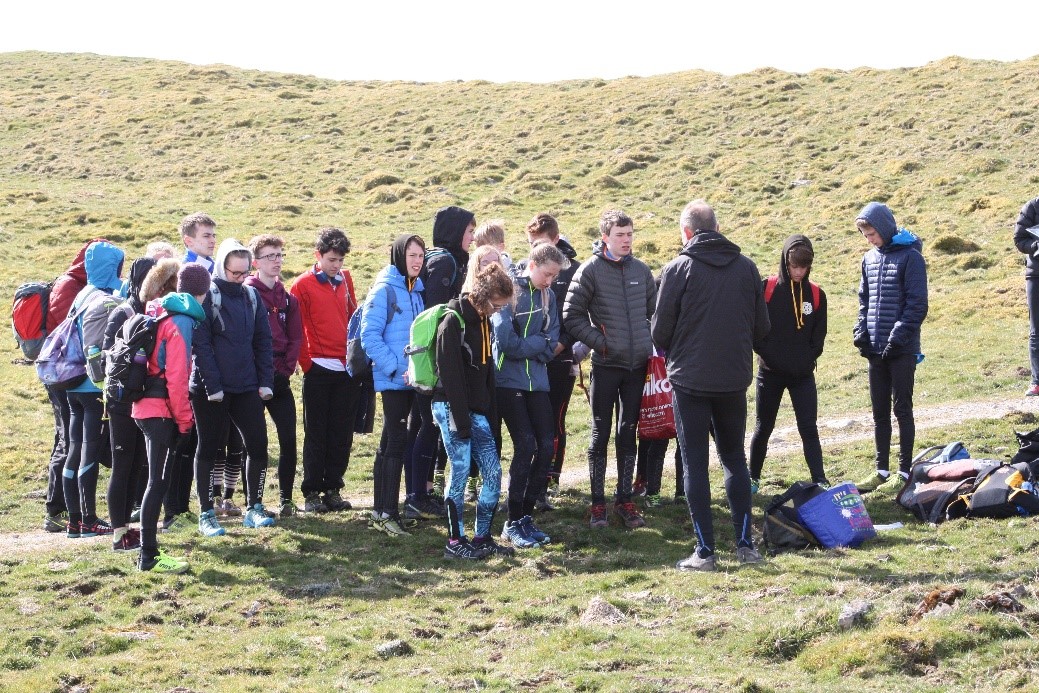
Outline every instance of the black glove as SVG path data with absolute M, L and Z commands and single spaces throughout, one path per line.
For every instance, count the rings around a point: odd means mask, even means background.
M 872 355 L 871 350 L 871 346 L 868 332 L 863 330 L 861 331 L 856 331 L 853 335 L 853 345 L 857 347 L 861 356 L 868 358 Z
M 886 361 L 901 355 L 902 351 L 900 347 L 889 342 L 885 347 L 881 355 L 881 358 Z

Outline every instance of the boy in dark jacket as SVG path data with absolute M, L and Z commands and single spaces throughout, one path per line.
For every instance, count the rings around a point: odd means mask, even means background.
M 873 247 L 863 258 L 859 291 L 859 313 L 853 336 L 853 343 L 868 361 L 869 387 L 875 429 L 876 473 L 856 485 L 863 493 L 887 484 L 893 490 L 908 478 L 915 440 L 915 428 L 912 399 L 916 364 L 921 358 L 920 329 L 928 310 L 926 266 L 921 252 L 922 244 L 916 236 L 906 229 L 899 229 L 889 208 L 880 202 L 869 202 L 855 220 L 857 228 Z M 899 475 L 892 477 L 888 469 L 890 451 L 892 402 L 899 429 Z
M 827 330 L 827 310 L 825 293 L 808 278 L 814 256 L 812 244 L 806 236 L 795 234 L 787 238 L 782 248 L 778 275 L 767 278 L 763 284 L 771 329 L 767 336 L 753 345 L 759 357 L 756 379 L 756 425 L 750 448 L 751 493 L 757 493 L 763 464 L 784 390 L 789 391 L 805 456 L 813 482 L 829 485 L 825 475 L 817 424 L 818 399 L 814 373 L 818 357 L 822 354 Z

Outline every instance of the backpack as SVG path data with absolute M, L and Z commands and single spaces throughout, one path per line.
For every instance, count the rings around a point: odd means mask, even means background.
M 991 461 L 991 465 L 979 473 L 971 489 L 966 493 L 961 494 L 950 503 L 946 513 L 950 517 L 973 517 L 1006 518 L 1039 514 L 1039 497 L 1035 493 L 1034 486 L 1035 480 L 1027 463 L 1010 464 L 1005 462 Z
M 961 494 L 969 491 L 981 469 L 986 467 L 991 461 L 969 459 L 969 454 L 960 440 L 943 446 L 939 445 L 929 447 L 917 454 L 912 461 L 909 478 L 896 497 L 896 503 L 923 521 L 937 524 L 949 517 L 947 513 L 950 503 Z
M 764 511 L 763 536 L 765 548 L 771 554 L 789 550 L 800 550 L 820 545 L 814 536 L 802 523 L 797 511 L 799 504 L 823 492 L 820 484 L 797 481 L 783 494 L 774 497 Z
M 425 263 L 424 267 L 428 267 L 431 260 L 441 257 L 446 256 L 451 260 L 453 268 L 451 283 L 452 287 L 456 283 L 458 276 L 458 266 L 457 261 L 453 255 L 446 249 L 437 247 L 433 247 L 425 251 Z
M 211 283 L 209 292 L 212 302 L 214 320 L 219 323 L 220 331 L 224 331 L 225 327 L 223 319 L 220 311 L 222 304 L 222 297 L 221 292 L 215 282 Z M 242 288 L 246 295 L 252 312 L 255 314 L 259 300 L 255 289 L 249 285 L 241 284 Z
M 148 378 L 148 360 L 156 345 L 158 329 L 161 321 L 170 316 L 155 317 L 135 313 L 122 326 L 107 354 L 104 394 L 105 400 L 129 403 L 142 399 L 146 394 L 165 395 L 165 380 L 161 378 Z
M 360 336 L 361 325 L 365 307 L 371 302 L 377 287 L 373 287 L 365 302 L 354 311 L 348 323 L 346 367 L 352 377 L 356 378 L 367 375 L 371 372 L 372 363 L 363 348 Z M 395 290 L 390 285 L 385 285 L 387 289 L 386 297 L 387 311 L 387 326 L 400 310 L 396 300 Z
M 772 275 L 767 277 L 764 289 L 764 296 L 766 303 L 770 302 L 773 294 L 778 283 L 778 275 Z M 821 300 L 821 290 L 819 285 L 813 282 L 809 281 L 812 298 L 812 305 L 814 310 L 818 310 Z
M 436 340 L 438 327 L 445 315 L 452 314 L 457 318 L 464 330 L 465 324 L 461 314 L 445 304 L 440 304 L 424 310 L 417 315 L 410 328 L 410 343 L 405 349 L 405 354 L 409 357 L 408 378 L 410 385 L 418 391 L 427 394 L 432 393 L 439 381 L 439 377 L 436 362 Z
M 49 300 L 53 282 L 28 282 L 18 287 L 14 295 L 11 314 L 14 337 L 25 358 L 31 361 L 38 357 L 47 334 L 46 326 Z
M 72 310 L 67 318 L 54 329 L 45 339 L 35 363 L 38 377 L 50 389 L 62 391 L 77 387 L 86 379 L 86 359 L 76 320 L 76 311 Z

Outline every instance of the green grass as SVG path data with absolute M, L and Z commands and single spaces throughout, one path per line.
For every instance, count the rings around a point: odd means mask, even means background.
M 522 227 L 538 210 L 552 212 L 583 257 L 603 208 L 621 206 L 637 220 L 636 252 L 656 270 L 678 251 L 677 216 L 687 200 L 702 196 L 716 206 L 723 231 L 769 274 L 786 235 L 808 233 L 818 252 L 813 276 L 829 293 L 831 332 L 819 369 L 820 409 L 825 416 L 868 408 L 865 367 L 850 345 L 859 261 L 867 247 L 852 225 L 856 212 L 871 198 L 889 202 L 899 220 L 925 239 L 932 309 L 922 332 L 927 359 L 917 373 L 916 404 L 1020 395 L 1027 377 L 1027 318 L 1012 225 L 1021 204 L 1036 194 L 1035 79 L 1039 60 L 1005 63 L 948 59 L 914 70 L 790 73 L 766 70 L 730 77 L 704 73 L 546 84 L 336 82 L 308 77 L 99 55 L 0 54 L 0 236 L 6 253 L 2 290 L 62 272 L 81 242 L 103 234 L 136 256 L 151 239 L 173 240 L 179 218 L 200 208 L 216 217 L 221 237 L 276 232 L 288 239 L 287 276 L 306 269 L 311 239 L 322 225 L 340 225 L 354 242 L 348 262 L 360 292 L 388 259 L 389 241 L 401 231 L 429 236 L 435 208 L 460 203 L 484 218 L 505 217 L 510 252 L 524 256 Z M 608 690 L 830 690 L 845 686 L 897 690 L 1033 690 L 1036 686 L 1036 519 L 922 525 L 878 497 L 867 500 L 874 521 L 907 523 L 860 550 L 783 554 L 759 568 L 737 569 L 729 553 L 717 575 L 686 575 L 670 568 L 692 548 L 689 516 L 675 505 L 650 511 L 645 530 L 586 529 L 587 482 L 580 482 L 542 524 L 559 543 L 515 559 L 459 567 L 440 560 L 444 528 L 429 525 L 400 543 L 374 536 L 356 515 L 293 519 L 264 534 L 233 527 L 225 540 L 163 539 L 172 553 L 189 557 L 192 573 L 167 580 L 140 574 L 101 543 L 60 543 L 56 549 L 0 556 L 0 690 L 168 690 L 181 685 L 200 691 L 491 689 Z M 0 533 L 38 526 L 51 432 L 48 402 L 30 369 L 10 364 L 18 355 L 10 340 L 0 341 Z M 918 447 L 963 438 L 974 455 L 1006 456 L 1016 447 L 1011 431 L 1036 425 L 1019 419 L 968 423 L 920 433 Z M 870 445 L 856 442 L 824 451 L 831 479 L 857 478 L 869 470 Z M 910 613 L 929 590 L 946 584 L 966 590 L 951 614 L 910 624 Z M 369 493 L 375 435 L 358 439 L 346 489 L 351 497 Z M 768 460 L 757 517 L 768 497 L 805 473 L 794 456 Z M 1024 614 L 990 614 L 971 606 L 984 593 L 1024 586 Z M 588 438 L 588 409 L 577 395 L 571 415 L 570 467 L 579 467 Z M 581 624 L 581 615 L 596 595 L 609 600 L 627 619 L 619 625 Z M 863 627 L 841 632 L 836 623 L 841 606 L 856 598 L 874 605 Z M 723 552 L 733 541 L 715 469 L 715 519 Z M 414 654 L 383 660 L 375 646 L 400 637 Z

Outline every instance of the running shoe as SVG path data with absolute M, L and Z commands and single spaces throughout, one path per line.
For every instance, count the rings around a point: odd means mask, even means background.
M 45 519 L 43 524 L 43 528 L 46 532 L 55 533 L 66 531 L 68 523 L 68 515 L 67 510 L 54 515 L 45 515 Z
M 90 537 L 108 535 L 113 534 L 113 528 L 109 523 L 97 517 L 93 522 L 89 523 L 80 522 L 80 537 Z
M 304 513 L 325 513 L 329 510 L 318 492 L 313 493 L 309 494 L 305 497 Z
M 501 535 L 502 539 L 507 541 L 517 548 L 522 549 L 527 549 L 540 548 L 541 545 L 528 531 L 522 519 L 511 522 L 507 521 L 504 526 Z
M 623 522 L 627 528 L 636 528 L 645 526 L 645 520 L 639 512 L 637 506 L 631 501 L 624 503 L 616 503 L 614 507 L 614 512 Z
M 487 557 L 489 553 L 484 549 L 475 547 L 464 538 L 455 540 L 449 540 L 444 549 L 444 558 L 455 560 L 471 560 L 469 561 L 481 560 Z
M 297 515 L 298 511 L 297 507 L 294 504 L 291 499 L 282 499 L 280 505 L 279 512 L 279 516 L 283 518 Z
M 140 533 L 137 529 L 129 528 L 119 540 L 113 542 L 113 550 L 119 552 L 123 552 L 139 550 L 141 546 L 141 537 Z
M 891 475 L 882 475 L 878 472 L 874 472 L 870 476 L 855 484 L 860 493 L 872 492 L 888 481 L 891 477 Z
M 711 572 L 717 570 L 717 559 L 714 553 L 702 557 L 697 549 L 687 558 L 676 563 L 676 568 L 681 571 L 694 571 Z
M 224 528 L 219 524 L 214 508 L 200 514 L 198 525 L 198 529 L 201 535 L 205 537 L 214 537 L 223 536 L 227 533 Z
M 262 503 L 257 503 L 246 511 L 243 518 L 243 526 L 247 528 L 257 528 L 270 527 L 275 525 L 275 520 L 267 514 L 266 510 Z
M 333 490 L 325 493 L 323 497 L 324 502 L 329 511 L 337 512 L 342 511 L 347 511 L 352 509 L 352 504 L 347 500 L 342 497 L 338 490 Z
M 467 484 L 467 488 L 464 500 L 467 502 L 476 502 L 479 494 L 479 477 L 469 477 Z
M 687 498 L 684 493 L 676 494 L 673 501 L 675 505 L 687 505 Z
M 70 521 L 66 523 L 66 536 L 73 539 L 77 538 L 81 538 L 81 523 L 78 521 L 74 522 Z
M 438 519 L 442 516 L 438 513 L 439 508 L 429 503 L 425 502 L 425 498 L 418 498 L 412 497 L 405 501 L 402 514 L 404 518 L 418 520 L 431 520 Z
M 763 560 L 761 555 L 755 548 L 746 546 L 738 546 L 736 553 L 738 562 L 742 564 L 753 564 L 762 562 Z
M 139 571 L 148 572 L 163 574 L 181 574 L 187 571 L 189 567 L 186 561 L 169 556 L 160 550 L 158 556 L 146 559 L 142 552 L 138 565 Z
M 539 512 L 548 512 L 556 510 L 557 506 L 551 502 L 547 493 L 544 493 L 535 501 L 535 509 Z
M 519 522 L 523 527 L 526 534 L 537 542 L 541 547 L 551 543 L 551 538 L 536 526 L 531 516 L 528 515 L 521 518 Z
M 645 498 L 645 506 L 648 508 L 656 508 L 662 506 L 663 502 L 662 498 L 660 494 L 648 494 Z
M 409 534 L 401 525 L 397 518 L 387 515 L 378 514 L 373 511 L 369 517 L 368 522 L 368 527 L 375 530 L 383 533 L 390 537 L 394 537 L 409 536 Z
M 242 511 L 240 507 L 236 505 L 232 498 L 225 498 L 220 501 L 220 510 L 217 511 L 217 514 L 221 514 L 227 517 L 238 517 L 242 516 Z
M 592 505 L 590 511 L 590 527 L 594 529 L 597 528 L 604 528 L 609 526 L 609 521 L 606 507 L 603 503 L 598 505 Z
M 647 492 L 647 485 L 646 481 L 638 477 L 634 482 L 632 486 L 632 495 L 639 497 L 645 496 Z
M 131 513 L 129 518 L 129 522 L 134 523 L 140 523 L 141 505 L 136 505 L 133 509 Z
M 515 550 L 512 546 L 507 546 L 496 543 L 490 535 L 484 537 L 476 536 L 472 542 L 472 546 L 478 550 L 485 552 L 488 557 L 496 556 L 507 557 L 511 557 L 515 556 Z
M 751 495 L 755 495 L 759 493 L 760 487 L 760 479 L 750 479 L 750 487 Z
M 553 477 L 549 479 L 546 490 L 546 494 L 549 496 L 555 496 L 559 494 L 559 478 Z
M 182 533 L 188 531 L 197 527 L 198 521 L 198 517 L 193 513 L 188 510 L 183 513 L 176 515 L 168 521 L 165 526 L 165 531 L 171 533 Z

